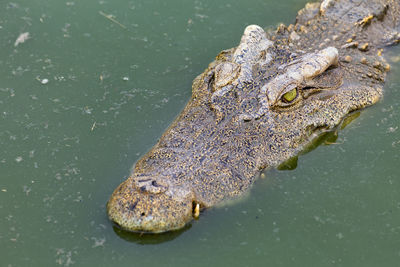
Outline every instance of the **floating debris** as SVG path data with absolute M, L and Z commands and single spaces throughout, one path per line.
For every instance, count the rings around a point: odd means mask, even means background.
M 129 77 L 123 77 L 124 82 L 125 81 L 129 81 Z
M 113 15 L 109 14 L 105 14 L 104 12 L 100 11 L 99 10 L 99 14 L 103 16 L 113 22 L 118 25 L 122 28 L 126 29 L 126 26 L 122 24 L 118 21 L 117 21 Z
M 14 44 L 15 47 L 19 46 L 18 45 L 23 43 L 29 39 L 30 39 L 30 35 L 29 32 L 24 32 L 26 33 L 21 33 L 16 40 Z
M 50 80 L 46 78 L 42 79 L 38 78 L 40 77 L 36 77 L 36 80 L 40 82 L 42 84 L 47 84 L 49 81 Z
M 43 84 L 46 84 L 50 81 L 47 79 L 42 79 L 40 82 Z
M 100 247 L 104 247 L 104 243 L 106 242 L 106 238 L 102 237 L 104 238 L 99 238 L 93 237 L 91 239 L 94 241 L 94 245 L 93 243 L 92 248 Z

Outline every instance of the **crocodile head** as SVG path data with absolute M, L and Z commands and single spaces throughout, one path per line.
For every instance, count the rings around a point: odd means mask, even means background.
M 199 214 L 200 209 L 212 207 L 225 200 L 231 199 L 248 191 L 257 173 L 264 168 L 276 166 L 294 156 L 321 133 L 335 128 L 349 112 L 371 105 L 380 99 L 387 65 L 370 41 L 368 49 L 358 49 L 349 43 L 349 38 L 356 40 L 355 32 L 362 30 L 352 26 L 344 28 L 312 28 L 332 22 L 324 16 L 329 5 L 324 5 L 316 14 L 313 5 L 299 12 L 299 21 L 308 20 L 307 26 L 299 25 L 286 27 L 280 26 L 277 31 L 267 33 L 259 26 L 251 25 L 246 28 L 238 47 L 221 52 L 205 71 L 194 80 L 191 99 L 185 108 L 152 149 L 138 161 L 130 177 L 115 190 L 107 205 L 108 214 L 111 219 L 126 230 L 157 233 L 181 228 Z M 360 42 L 364 40 L 365 35 L 360 35 Z

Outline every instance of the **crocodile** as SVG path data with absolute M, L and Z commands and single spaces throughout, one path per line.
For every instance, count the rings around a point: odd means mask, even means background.
M 134 232 L 157 233 L 180 229 L 197 217 L 202 211 L 238 197 L 247 192 L 262 170 L 277 166 L 297 155 L 317 137 L 336 128 L 348 114 L 373 104 L 381 99 L 386 74 L 391 67 L 382 55 L 384 47 L 400 43 L 400 0 L 325 0 L 317 3 L 310 3 L 298 12 L 295 23 L 287 26 L 281 24 L 275 29 L 266 30 L 256 25 L 247 26 L 237 47 L 221 51 L 203 72 L 193 80 L 191 98 L 183 110 L 161 137 L 155 146 L 137 162 L 128 178 L 115 189 L 107 204 L 107 212 L 110 219 L 123 229 Z

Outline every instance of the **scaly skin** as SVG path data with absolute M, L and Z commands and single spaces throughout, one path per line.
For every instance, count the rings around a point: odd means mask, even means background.
M 106 206 L 110 219 L 126 230 L 157 233 L 181 228 L 199 214 L 197 210 L 211 207 L 225 200 L 234 198 L 249 190 L 257 174 L 263 169 L 276 166 L 294 156 L 320 134 L 337 126 L 348 113 L 376 103 L 381 97 L 385 74 L 390 68 L 381 55 L 381 47 L 399 42 L 400 0 L 368 0 L 362 1 L 326 0 L 321 3 L 308 4 L 299 12 L 296 23 L 287 27 L 281 24 L 276 31 L 265 33 L 261 27 L 253 25 L 247 27 L 238 47 L 222 51 L 203 73 L 194 80 L 191 99 L 183 111 L 162 136 L 158 143 L 142 158 L 137 162 L 133 172 L 114 192 Z

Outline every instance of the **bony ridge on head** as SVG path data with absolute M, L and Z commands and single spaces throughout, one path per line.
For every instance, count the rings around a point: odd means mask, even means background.
M 261 88 L 260 93 L 260 98 L 267 98 L 263 103 L 267 103 L 268 107 L 280 106 L 287 106 L 297 99 L 299 93 L 297 88 L 303 83 L 308 80 L 319 75 L 329 68 L 330 66 L 338 64 L 338 50 L 332 46 L 316 52 L 304 55 L 296 64 L 290 65 L 285 69 L 285 72 L 277 76 Z

